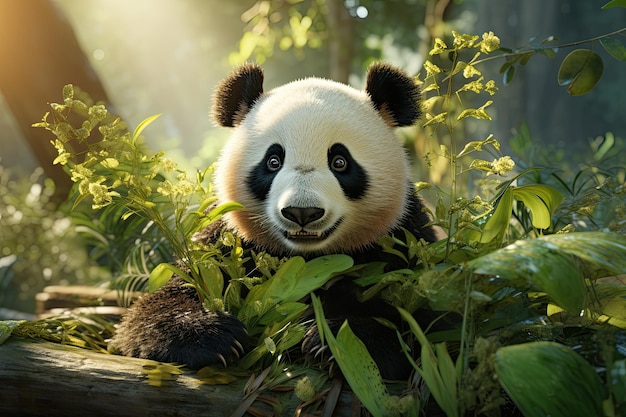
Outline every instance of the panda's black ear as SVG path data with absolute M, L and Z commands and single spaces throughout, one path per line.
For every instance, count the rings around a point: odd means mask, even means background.
M 215 90 L 214 99 L 212 110 L 212 116 L 215 122 L 221 126 L 228 127 L 234 127 L 238 125 L 257 99 L 263 92 L 263 81 L 264 77 L 262 68 L 256 64 L 250 63 L 241 65 L 237 68 L 226 78 L 219 83 Z
M 411 125 L 418 119 L 421 114 L 421 97 L 419 88 L 413 79 L 399 69 L 387 64 L 381 63 L 374 63 L 369 68 L 367 72 L 366 90 L 370 97 L 376 110 L 380 112 L 383 118 L 392 126 L 406 126 Z

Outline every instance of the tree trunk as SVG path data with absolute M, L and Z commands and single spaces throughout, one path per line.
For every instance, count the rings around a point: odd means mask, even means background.
M 151 386 L 146 381 L 144 368 L 157 362 L 100 353 L 58 344 L 12 337 L 0 347 L 0 415 L 4 417 L 16 417 L 43 416 L 54 417 L 91 416 L 137 417 L 148 416 L 226 416 L 241 415 L 250 407 L 272 416 L 272 408 L 259 399 L 247 402 L 243 391 L 249 380 L 244 377 L 226 385 L 214 385 L 202 384 L 197 374 L 187 372 L 160 386 Z M 278 400 L 286 415 L 293 415 L 300 402 L 292 391 L 262 392 Z M 352 393 L 343 392 L 340 396 L 333 416 L 351 416 Z
M 51 164 L 57 155 L 57 150 L 48 143 L 53 138 L 47 130 L 32 128 L 32 124 L 40 121 L 45 112 L 49 110 L 48 102 L 61 101 L 62 87 L 67 84 L 73 84 L 90 94 L 94 100 L 108 102 L 105 90 L 80 47 L 71 27 L 58 8 L 49 0 L 30 0 L 28 1 L 0 1 L 0 84 L 0 88 L 22 134 L 32 150 L 39 163 L 49 177 L 53 179 L 57 187 L 54 200 L 58 202 L 65 200 L 71 185 L 71 180 L 63 171 L 61 166 Z
M 354 19 L 344 5 L 343 0 L 327 0 L 328 11 L 327 22 L 328 29 L 329 67 L 329 75 L 330 79 L 347 84 L 348 83 L 354 51 L 353 45 L 354 39 L 353 29 Z

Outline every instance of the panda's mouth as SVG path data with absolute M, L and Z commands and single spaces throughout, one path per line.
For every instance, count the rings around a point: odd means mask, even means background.
M 343 219 L 341 218 L 329 228 L 321 231 L 317 231 L 305 230 L 304 228 L 297 231 L 285 231 L 285 237 L 290 240 L 301 241 L 319 241 L 324 240 L 330 236 L 339 226 Z

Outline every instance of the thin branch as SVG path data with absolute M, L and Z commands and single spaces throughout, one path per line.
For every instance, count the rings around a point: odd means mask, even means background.
M 482 59 L 473 62 L 472 65 L 474 65 L 493 60 L 501 58 L 505 58 L 512 57 L 524 54 L 535 53 L 539 50 L 548 49 L 559 49 L 571 47 L 576 46 L 587 43 L 594 42 L 613 35 L 617 35 L 626 32 L 626 27 L 615 31 L 588 39 L 549 47 L 535 49 L 523 50 L 486 57 Z

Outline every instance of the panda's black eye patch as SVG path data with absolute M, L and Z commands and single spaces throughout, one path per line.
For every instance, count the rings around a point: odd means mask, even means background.
M 329 148 L 328 153 L 328 164 L 329 168 L 339 183 L 346 197 L 351 200 L 355 200 L 364 196 L 369 185 L 368 175 L 365 170 L 352 156 L 346 146 L 340 143 L 336 143 Z
M 246 179 L 246 184 L 251 193 L 259 200 L 264 200 L 269 192 L 275 175 L 279 172 L 283 165 L 285 154 L 284 148 L 278 144 L 272 144 L 267 150 L 261 161 L 254 166 L 249 173 Z

